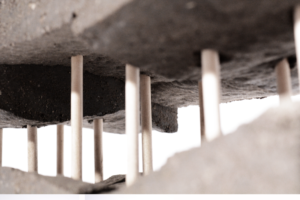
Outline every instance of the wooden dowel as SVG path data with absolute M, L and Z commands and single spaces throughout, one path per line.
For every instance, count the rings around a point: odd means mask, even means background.
M 97 183 L 103 181 L 103 152 L 102 143 L 103 125 L 103 119 L 94 119 L 94 151 L 95 169 L 95 183 Z
M 38 172 L 38 168 L 37 151 L 37 127 L 32 127 L 34 126 L 27 125 L 28 139 L 28 172 Z
M 298 74 L 299 88 L 300 86 L 300 5 L 299 5 L 295 7 L 294 14 L 294 30 L 295 46 L 296 50 L 297 64 Z
M 64 125 L 57 125 L 57 175 L 63 175 L 64 173 L 64 141 Z
M 3 141 L 3 129 L 0 129 L 0 168 L 2 165 L 2 155 Z
M 76 180 L 82 180 L 82 134 L 83 112 L 83 56 L 79 55 L 80 56 L 73 56 L 71 59 L 71 96 L 71 116 L 72 138 L 72 178 Z
M 201 143 L 204 142 L 205 138 L 205 124 L 204 113 L 203 96 L 202 85 L 202 81 L 199 81 L 198 84 L 199 98 L 199 102 L 200 118 L 200 128 L 201 134 L 200 132 L 201 138 Z
M 290 75 L 291 77 L 289 64 L 287 60 L 288 59 L 284 59 L 278 63 L 275 68 L 277 79 L 277 91 L 279 95 L 280 101 L 280 103 L 291 102 L 291 97 L 292 93 L 291 88 L 291 80 Z
M 125 120 L 126 124 L 127 146 L 127 152 L 128 156 L 127 157 L 128 161 L 127 170 L 126 181 L 126 185 L 129 186 L 133 184 L 137 178 L 139 173 L 138 150 L 138 144 L 139 122 L 139 73 L 139 68 L 134 67 L 128 64 L 126 66 L 126 82 L 125 87 L 126 93 L 125 98 L 126 96 L 125 103 L 126 115 Z
M 142 140 L 143 170 L 143 174 L 146 175 L 150 174 L 153 170 L 152 157 L 152 121 L 151 100 L 151 80 L 149 76 L 144 75 L 140 75 L 140 80 L 141 110 L 141 114 L 142 136 Z
M 206 141 L 210 141 L 220 136 L 221 135 L 220 118 L 219 103 L 220 105 L 220 66 L 218 53 L 216 51 L 208 49 L 202 50 L 202 84 L 204 112 L 205 124 L 205 131 Z

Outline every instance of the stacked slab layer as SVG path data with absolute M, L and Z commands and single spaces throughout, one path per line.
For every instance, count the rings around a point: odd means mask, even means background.
M 62 0 L 58 1 L 36 0 L 12 1 L 0 0 L 0 91 L 0 127 L 22 127 L 27 124 L 41 126 L 60 123 L 69 123 L 70 117 L 70 56 L 80 54 L 84 55 L 84 118 L 86 127 L 91 127 L 88 121 L 100 116 L 104 118 L 104 131 L 119 133 L 124 133 L 125 103 L 124 98 L 125 62 L 140 68 L 141 73 L 150 75 L 152 83 L 153 128 L 162 132 L 177 132 L 177 108 L 185 106 L 198 104 L 198 93 L 197 82 L 201 78 L 200 51 L 205 48 L 212 48 L 220 51 L 222 94 L 222 102 L 264 97 L 276 94 L 276 86 L 274 66 L 282 57 L 288 57 L 291 65 L 293 92 L 298 92 L 295 52 L 293 33 L 293 8 L 300 0 L 283 1 L 279 0 L 253 0 L 249 1 L 231 0 L 195 0 L 191 1 L 179 0 L 170 1 L 166 0 Z

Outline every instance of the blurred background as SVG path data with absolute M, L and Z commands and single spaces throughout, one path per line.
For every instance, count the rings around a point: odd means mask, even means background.
M 158 170 L 166 163 L 167 159 L 178 152 L 184 151 L 196 147 L 200 146 L 200 131 L 199 106 L 190 106 L 178 109 L 178 121 L 179 127 L 177 133 L 170 134 L 153 131 L 153 164 L 154 170 Z M 278 95 L 263 99 L 259 99 L 247 100 L 222 104 L 220 106 L 222 130 L 224 134 L 229 134 L 234 131 L 243 124 L 249 123 L 259 116 L 268 109 L 279 105 L 279 100 Z M 126 174 L 127 169 L 126 156 L 127 158 L 126 135 L 103 133 L 103 154 L 104 180 L 113 175 L 120 174 Z M 8 167 L 16 168 L 27 172 L 27 129 L 3 129 L 3 166 Z M 52 176 L 56 176 L 56 125 L 44 127 L 38 129 L 38 173 L 43 175 Z M 87 182 L 94 183 L 94 137 L 92 129 L 83 129 L 83 181 Z M 64 144 L 64 176 L 71 177 L 71 127 L 65 125 Z M 142 171 L 141 145 L 140 147 L 140 171 Z M 300 96 L 293 96 L 293 101 L 300 101 Z M 139 138 L 141 144 L 141 135 L 140 133 Z

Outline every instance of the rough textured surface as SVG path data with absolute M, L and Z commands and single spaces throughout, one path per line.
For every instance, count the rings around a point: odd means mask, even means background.
M 172 133 L 177 132 L 178 127 L 177 118 L 177 109 L 175 108 L 171 108 L 162 106 L 158 104 L 152 103 L 152 125 L 153 129 L 162 132 L 168 133 Z M 117 133 L 125 133 L 125 110 L 121 110 L 117 112 L 112 114 L 108 114 L 103 117 L 104 119 L 104 129 L 106 132 Z M 92 120 L 85 120 L 84 123 L 84 127 L 92 128 L 93 127 Z
M 114 190 L 118 188 L 124 184 L 125 180 L 125 175 L 117 175 L 113 176 L 106 180 L 100 183 L 95 184 L 91 184 L 75 180 L 61 176 L 53 177 L 44 176 L 33 173 L 29 173 L 23 172 L 19 170 L 5 167 L 1 167 L 0 170 L 0 193 L 3 194 L 83 194 L 98 193 L 102 193 Z
M 300 161 L 299 157 L 300 141 L 300 103 L 272 109 L 267 112 L 250 124 L 242 126 L 235 132 L 227 136 L 222 137 L 209 143 L 204 143 L 202 147 L 179 153 L 168 160 L 166 165 L 161 170 L 139 180 L 131 187 L 122 189 L 117 193 L 300 193 Z
M 71 85 L 70 68 L 55 66 L 50 67 L 31 65 L 22 65 L 18 66 L 1 66 L 0 71 L 0 80 L 1 96 L 0 107 L 2 111 L 0 117 L 0 128 L 15 127 L 24 127 L 28 124 L 39 126 L 43 126 L 48 124 L 63 123 L 69 124 L 70 116 L 70 97 Z M 102 117 L 105 123 L 104 128 L 105 132 L 119 133 L 123 133 L 125 129 L 125 112 L 121 112 L 125 107 L 125 86 L 124 81 L 110 77 L 100 77 L 85 71 L 84 76 L 83 94 L 84 110 L 85 127 L 93 127 L 87 121 L 97 117 Z M 158 105 L 153 107 L 153 125 L 154 129 L 164 132 L 177 132 L 177 109 L 168 108 L 163 106 Z
M 125 175 L 114 175 L 108 179 L 99 183 L 90 185 L 85 187 L 82 189 L 83 193 L 88 194 L 101 194 L 111 192 L 125 186 Z
M 102 79 L 109 77 L 124 81 L 125 63 L 129 63 L 140 68 L 141 73 L 151 75 L 152 87 L 152 102 L 167 108 L 176 108 L 184 106 L 198 104 L 197 82 L 201 76 L 200 51 L 205 48 L 212 48 L 220 51 L 222 92 L 222 102 L 263 97 L 276 94 L 276 85 L 274 69 L 275 64 L 282 58 L 289 57 L 293 67 L 295 63 L 295 51 L 293 35 L 293 8 L 300 0 L 291 0 L 287 1 L 277 0 L 173 0 L 171 4 L 169 0 L 66 0 L 60 1 L 34 0 L 14 1 L 0 0 L 0 68 L 18 66 L 29 67 L 65 68 L 70 67 L 70 56 L 78 54 L 84 55 L 84 70 Z M 294 92 L 298 92 L 297 75 L 297 69 L 292 68 L 292 83 Z M 36 107 L 36 113 L 40 113 L 45 107 Z M 34 92 L 32 99 L 36 98 L 41 94 Z M 97 97 L 93 96 L 89 104 L 93 104 Z M 46 121 L 41 117 L 37 117 L 35 121 Z M 0 107 L 3 111 L 12 112 L 5 107 Z M 92 115 L 96 115 L 100 110 L 95 109 Z M 114 108 L 110 106 L 111 114 L 115 113 Z M 115 126 L 114 129 L 118 132 L 122 129 Z M 176 122 L 172 122 L 172 128 L 176 127 Z M 5 85 L 10 88 L 10 83 Z
M 0 75 L 1 99 L 0 107 L 4 110 L 7 110 L 22 118 L 33 120 L 39 119 L 40 123 L 55 122 L 59 123 L 70 120 L 70 103 L 71 85 L 70 68 L 63 68 L 55 66 L 51 67 L 51 68 L 43 66 L 2 66 Z M 124 82 L 110 77 L 102 77 L 100 80 L 99 77 L 85 71 L 83 90 L 84 94 L 83 98 L 84 106 L 84 116 L 94 116 L 92 115 L 102 116 L 116 112 L 124 108 L 125 94 Z M 6 121 L 1 121 L 1 126 L 10 126 Z
M 200 74 L 200 51 L 205 48 L 214 48 L 220 52 L 223 96 L 222 102 L 267 96 L 276 93 L 275 75 L 272 69 L 278 60 L 286 56 L 293 58 L 294 49 L 292 11 L 294 5 L 300 2 L 296 0 L 285 1 L 275 0 L 248 0 L 244 1 L 234 0 L 196 0 L 192 1 L 180 0 L 171 1 L 165 0 L 135 0 L 120 9 L 106 19 L 83 31 L 80 35 L 91 46 L 96 50 L 112 57 L 137 66 L 153 76 L 152 81 L 156 86 L 154 91 L 159 93 L 153 101 L 164 102 L 166 106 L 181 106 L 198 103 L 198 99 L 196 87 Z M 296 69 L 292 74 L 294 79 L 293 84 L 296 91 Z M 182 101 L 171 98 L 175 94 L 180 94 Z

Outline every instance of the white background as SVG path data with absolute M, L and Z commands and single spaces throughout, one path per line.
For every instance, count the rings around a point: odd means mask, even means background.
M 158 170 L 167 160 L 171 156 L 178 152 L 190 149 L 191 148 L 200 146 L 200 131 L 199 106 L 190 106 L 178 109 L 178 118 L 179 128 L 177 133 L 170 134 L 153 131 L 153 160 L 154 170 Z M 227 134 L 233 131 L 242 124 L 250 122 L 261 114 L 270 107 L 278 106 L 278 95 L 261 100 L 248 100 L 224 104 L 220 104 L 221 116 L 221 124 L 223 133 Z M 3 129 L 3 166 L 11 167 L 27 171 L 27 129 Z M 126 156 L 126 136 L 117 134 L 104 133 L 103 137 L 104 163 L 104 180 L 113 175 L 120 174 L 126 174 L 127 169 Z M 56 126 L 49 126 L 38 129 L 38 173 L 43 175 L 56 176 Z M 93 152 L 94 146 L 92 129 L 83 129 L 83 181 L 87 182 L 94 183 L 94 156 Z M 65 125 L 64 148 L 65 146 L 64 157 L 64 170 L 65 176 L 70 177 L 71 173 L 71 128 Z M 140 171 L 142 170 L 141 155 L 140 153 Z M 293 100 L 300 99 L 299 96 Z

